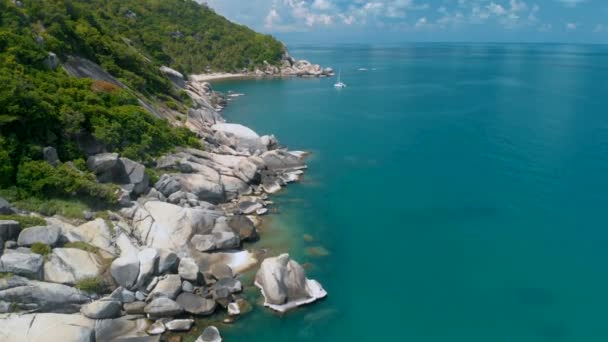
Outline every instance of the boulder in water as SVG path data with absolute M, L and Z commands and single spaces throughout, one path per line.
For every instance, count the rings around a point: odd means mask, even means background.
M 301 265 L 291 259 L 287 253 L 276 257 L 266 258 L 262 263 L 260 269 L 257 273 L 255 279 L 255 285 L 260 288 L 265 300 L 264 305 L 276 311 L 284 312 L 299 306 L 310 303 L 325 297 L 327 293 L 317 281 L 306 278 L 305 272 Z

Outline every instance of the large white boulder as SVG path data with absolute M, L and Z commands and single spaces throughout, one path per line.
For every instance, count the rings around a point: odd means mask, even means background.
M 103 270 L 103 266 L 99 257 L 95 254 L 78 249 L 72 248 L 55 248 L 44 263 L 44 280 L 49 282 L 58 283 L 69 285 L 73 285 L 82 280 L 99 276 Z
M 40 312 L 65 312 L 70 313 L 77 312 L 81 304 L 87 303 L 90 299 L 86 294 L 72 287 L 60 284 L 37 281 L 15 276 L 10 278 L 0 279 L 0 301 L 14 303 L 21 308 L 30 310 L 36 310 Z
M 32 253 L 23 253 L 15 251 L 6 252 L 0 258 L 0 272 L 13 274 L 23 276 L 34 279 L 41 279 L 42 275 L 43 258 L 41 255 Z
M 251 129 L 245 126 L 239 124 L 229 123 L 219 123 L 212 126 L 212 129 L 216 131 L 222 132 L 228 135 L 236 138 L 236 147 L 235 145 L 237 151 L 243 151 L 245 150 L 251 153 L 255 152 L 256 150 L 265 151 L 266 147 L 262 141 L 257 133 Z
M 112 242 L 112 236 L 111 229 L 103 219 L 99 218 L 92 221 L 87 222 L 77 227 L 66 224 L 62 224 L 62 235 L 70 242 L 74 242 L 78 241 L 85 242 L 100 249 L 100 253 L 106 257 L 111 257 L 117 255 L 116 249 Z
M 318 281 L 307 279 L 303 267 L 295 261 L 290 259 L 289 254 L 283 254 L 279 256 L 267 258 L 262 262 L 260 269 L 257 273 L 255 279 L 255 285 L 260 288 L 265 300 L 264 305 L 276 311 L 284 312 L 299 306 L 304 305 L 325 297 L 327 294 Z
M 206 201 L 212 203 L 222 203 L 225 199 L 224 188 L 219 173 L 209 168 L 207 168 L 213 172 L 201 173 L 179 174 L 172 174 L 173 178 L 179 182 L 181 191 L 195 194 L 199 200 Z
M 215 219 L 220 213 L 202 209 L 185 208 L 165 202 L 155 201 L 148 201 L 144 205 L 135 207 L 129 215 L 133 223 L 133 235 L 147 247 L 151 247 L 171 250 L 175 252 L 186 249 L 191 236 L 199 232 L 208 232 L 213 226 Z
M 51 341 L 88 342 L 94 341 L 95 335 L 95 321 L 78 314 L 36 313 L 34 314 L 14 314 L 0 315 L 0 339 L 4 342 L 47 342 Z
M 19 246 L 31 246 L 35 243 L 41 243 L 53 246 L 57 244 L 60 236 L 61 229 L 57 226 L 37 226 L 24 229 L 20 232 L 17 243 L 18 241 Z

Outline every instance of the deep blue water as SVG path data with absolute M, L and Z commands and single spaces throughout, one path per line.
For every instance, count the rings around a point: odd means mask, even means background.
M 361 46 L 303 47 L 291 51 L 295 56 L 340 69 L 348 89 L 334 90 L 335 79 L 237 81 L 218 83 L 215 88 L 247 94 L 231 102 L 225 114 L 231 121 L 243 123 L 263 134 L 274 133 L 286 146 L 313 152 L 305 179 L 274 199 L 280 212 L 272 217 L 271 228 L 262 234 L 262 244 L 272 245 L 275 253 L 288 249 L 301 263 L 310 263 L 309 275 L 319 280 L 329 292 L 327 300 L 280 317 L 259 306 L 232 327 L 220 327 L 226 341 L 402 341 L 433 342 L 608 341 L 608 46 L 461 44 L 417 44 L 389 48 Z M 316 256 L 306 252 L 309 247 L 324 247 L 330 255 Z M 301 235 L 310 233 L 316 241 L 306 242 Z

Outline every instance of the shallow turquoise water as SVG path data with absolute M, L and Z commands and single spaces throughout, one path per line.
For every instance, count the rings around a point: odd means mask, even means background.
M 469 341 L 608 341 L 608 46 L 419 44 L 390 48 L 375 48 L 363 46 L 304 47 L 291 51 L 296 56 L 342 69 L 342 79 L 350 86 L 343 90 L 332 89 L 335 79 L 242 81 L 219 83 L 215 88 L 246 93 L 232 102 L 225 115 L 232 121 L 244 123 L 262 134 L 273 133 L 290 148 L 313 151 L 304 181 L 275 198 L 281 213 L 273 218 L 274 231 L 292 242 L 276 248 L 290 249 L 299 261 L 312 263 L 310 276 L 321 281 L 330 294 L 326 300 L 281 317 L 259 307 L 232 327 L 221 327 L 226 341 L 413 341 L 420 342 Z M 323 257 L 308 255 L 305 248 L 323 246 L 330 254 Z M 301 235 L 311 234 L 317 241 L 305 242 Z

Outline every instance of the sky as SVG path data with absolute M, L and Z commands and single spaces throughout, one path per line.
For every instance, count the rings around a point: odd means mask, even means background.
M 305 43 L 334 42 L 357 43 L 386 43 L 426 41 L 541 42 L 600 43 L 608 43 L 608 0 L 206 0 L 207 4 L 220 14 L 235 22 L 249 26 L 258 31 L 271 34 L 288 42 Z

